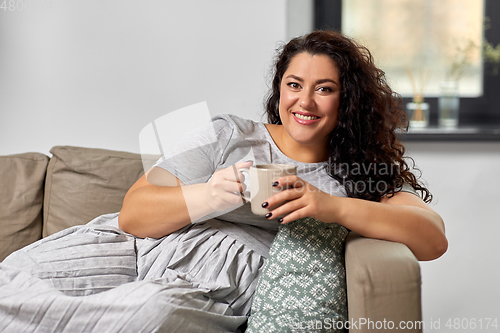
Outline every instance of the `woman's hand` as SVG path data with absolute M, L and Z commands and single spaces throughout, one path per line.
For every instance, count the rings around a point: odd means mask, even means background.
M 303 180 L 295 175 L 280 178 L 276 180 L 276 187 L 285 188 L 282 192 L 274 195 L 265 202 L 262 206 L 271 210 L 270 215 L 266 215 L 270 220 L 282 216 L 279 220 L 280 223 L 288 223 L 297 219 L 307 217 L 312 217 L 326 223 L 336 222 L 336 215 L 331 213 L 336 211 L 335 208 L 343 198 L 333 196 L 320 190 L 314 186 Z
M 205 184 L 204 199 L 206 205 L 214 211 L 223 211 L 227 209 L 241 205 L 244 201 L 240 193 L 244 193 L 246 189 L 244 182 L 244 175 L 237 169 L 248 168 L 253 164 L 252 160 L 247 162 L 240 162 L 234 165 L 224 169 L 217 170 L 209 181 Z

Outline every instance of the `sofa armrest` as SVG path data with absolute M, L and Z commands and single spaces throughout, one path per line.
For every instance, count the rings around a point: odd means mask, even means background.
M 421 332 L 423 327 L 421 311 L 421 285 L 420 266 L 415 256 L 404 244 L 374 239 L 365 238 L 352 232 L 347 236 L 345 252 L 348 306 L 348 312 L 352 327 L 349 332 L 374 332 L 392 331 L 398 328 L 401 322 L 409 322 L 407 327 L 413 326 L 413 330 L 404 330 L 406 331 Z M 388 326 L 394 324 L 393 329 Z M 357 323 L 357 327 L 353 324 Z

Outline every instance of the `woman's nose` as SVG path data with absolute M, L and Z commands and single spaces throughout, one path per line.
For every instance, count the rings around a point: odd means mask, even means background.
M 312 109 L 313 108 L 315 104 L 314 99 L 312 95 L 309 91 L 305 90 L 304 89 L 301 93 L 301 95 L 299 101 L 299 106 L 306 110 Z

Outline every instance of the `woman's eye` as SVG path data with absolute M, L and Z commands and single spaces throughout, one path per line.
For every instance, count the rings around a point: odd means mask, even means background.
M 288 86 L 289 86 L 294 89 L 296 89 L 300 88 L 300 85 L 298 83 L 294 82 L 290 82 L 289 84 L 288 82 Z
M 323 92 L 332 92 L 332 89 L 328 87 L 320 87 L 319 86 L 318 91 Z

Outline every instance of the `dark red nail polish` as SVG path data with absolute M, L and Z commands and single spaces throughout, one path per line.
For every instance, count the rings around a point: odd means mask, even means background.
M 268 213 L 264 216 L 267 218 L 270 218 L 272 215 L 272 213 Z
M 283 221 L 283 218 L 281 218 L 277 221 L 280 223 L 284 222 Z
M 263 202 L 261 206 L 264 208 L 268 207 L 269 205 L 269 203 L 268 202 L 264 202 L 264 204 Z
M 278 186 L 279 183 L 276 181 L 272 183 L 273 188 L 274 187 Z

